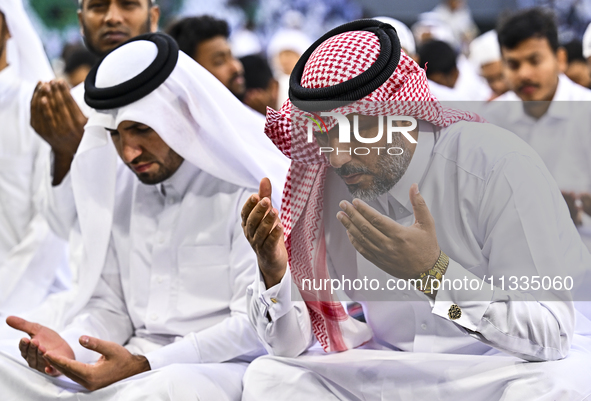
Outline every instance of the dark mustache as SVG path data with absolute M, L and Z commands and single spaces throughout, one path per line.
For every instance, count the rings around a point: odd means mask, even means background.
M 540 87 L 540 85 L 532 82 L 524 82 L 526 83 L 522 83 L 519 87 L 518 90 L 522 90 L 524 87 L 528 86 L 532 86 L 538 88 Z
M 336 174 L 342 177 L 343 176 L 348 176 L 356 174 L 372 174 L 372 172 L 367 168 L 362 166 L 358 166 L 350 165 L 347 163 L 339 168 L 335 168 L 334 170 Z
M 149 156 L 145 157 L 147 156 L 140 155 L 129 163 L 129 165 L 133 166 L 144 163 L 149 162 L 153 162 Z

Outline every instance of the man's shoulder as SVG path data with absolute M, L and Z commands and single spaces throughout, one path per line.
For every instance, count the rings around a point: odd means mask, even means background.
M 240 199 L 247 194 L 256 193 L 259 189 L 238 185 L 222 179 L 200 169 L 198 176 L 196 179 L 200 184 L 193 187 L 194 194 L 207 197 L 231 197 Z
M 85 116 L 89 116 L 92 109 L 87 105 L 84 99 L 85 94 L 84 81 L 78 85 L 72 88 L 71 88 L 70 92 L 73 98 Z
M 560 76 L 561 82 L 566 88 L 564 92 L 567 98 L 563 99 L 555 99 L 557 100 L 586 101 L 591 101 L 591 90 L 580 85 L 571 80 L 565 76 Z
M 505 129 L 489 123 L 482 123 L 462 121 L 442 129 L 440 137 L 436 144 L 434 152 L 448 160 L 455 162 L 460 169 L 483 178 L 487 176 L 500 161 L 509 157 L 520 157 L 530 159 L 534 164 L 542 163 L 538 156 L 530 146 L 513 133 Z

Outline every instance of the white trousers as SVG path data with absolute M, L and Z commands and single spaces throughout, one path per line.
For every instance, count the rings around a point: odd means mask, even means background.
M 0 351 L 0 401 L 24 401 L 65 400 L 88 401 L 102 400 L 117 401 L 153 401 L 160 400 L 183 401 L 240 401 L 242 389 L 242 379 L 247 363 L 189 364 L 176 364 L 140 374 L 93 392 L 88 392 L 77 384 L 63 378 L 53 378 L 29 368 L 19 354 L 18 357 Z
M 279 400 L 284 401 L 324 401 L 347 400 L 372 401 L 395 400 L 408 401 L 417 400 L 450 401 L 468 400 L 475 401 L 535 401 L 572 401 L 591 400 L 591 339 L 576 335 L 569 357 L 559 361 L 545 362 L 529 362 L 502 354 L 492 355 L 469 355 L 417 353 L 362 349 L 333 354 L 310 352 L 297 358 L 287 358 L 267 356 L 258 358 L 250 364 L 244 377 L 243 401 Z

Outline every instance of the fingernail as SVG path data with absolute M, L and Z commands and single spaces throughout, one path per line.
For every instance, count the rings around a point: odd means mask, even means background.
M 270 217 L 275 217 L 276 215 L 276 214 L 274 210 L 271 210 L 269 213 Z
M 340 211 L 336 214 L 337 219 L 340 221 L 342 220 L 344 213 Z
M 268 198 L 264 198 L 261 202 L 261 203 L 263 206 L 267 206 L 269 205 L 269 201 Z
M 81 338 L 81 342 L 85 344 L 88 344 L 89 342 L 89 337 L 85 336 L 82 336 Z
M 415 194 L 419 194 L 420 193 L 419 190 L 418 184 L 416 184 L 415 190 Z
M 342 201 L 339 203 L 339 207 L 343 210 L 345 210 L 347 206 L 347 202 L 346 201 Z

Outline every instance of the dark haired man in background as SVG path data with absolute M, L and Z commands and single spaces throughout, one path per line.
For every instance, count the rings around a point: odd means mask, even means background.
M 583 54 L 583 46 L 581 41 L 577 39 L 574 39 L 563 46 L 567 54 L 567 67 L 565 71 L 565 75 L 575 82 L 584 87 L 589 88 L 591 85 L 591 70 Z
M 69 171 L 71 162 L 80 142 L 86 120 L 85 114 L 78 105 L 83 104 L 83 91 L 82 86 L 71 96 L 66 83 L 62 81 L 51 81 L 51 82 L 39 84 L 31 102 L 31 124 L 37 133 L 50 144 L 54 154 L 53 173 L 53 185 L 60 184 Z M 82 35 L 86 46 L 98 56 L 102 56 L 130 38 L 149 32 L 156 32 L 161 11 L 154 0 L 79 0 L 78 18 Z
M 180 50 L 190 56 L 224 84 L 234 95 L 240 99 L 244 96 L 246 90 L 243 65 L 233 56 L 228 39 L 230 32 L 227 22 L 210 16 L 203 16 L 185 18 L 176 22 L 167 29 L 167 33 L 175 39 L 179 45 Z
M 457 55 L 450 45 L 445 42 L 437 40 L 431 40 L 420 46 L 418 50 L 418 56 L 420 60 L 419 65 L 426 70 L 426 74 L 429 81 L 429 88 L 434 96 L 441 101 L 466 100 L 461 98 L 460 94 L 454 89 L 460 73 L 457 67 L 456 59 Z
M 277 104 L 278 94 L 278 81 L 274 78 L 270 67 L 265 58 L 259 55 L 249 55 L 239 59 L 243 65 L 246 84 L 246 91 L 242 101 L 247 105 L 261 114 L 266 116 L 267 107 L 275 108 Z
M 579 199 L 591 190 L 591 161 L 589 157 L 591 150 L 591 119 L 587 104 L 591 99 L 591 90 L 576 84 L 561 72 L 566 68 L 566 51 L 559 46 L 557 29 L 553 14 L 542 9 L 534 8 L 517 12 L 500 21 L 497 31 L 503 59 L 505 76 L 511 90 L 498 98 L 492 103 L 483 114 L 488 120 L 517 134 L 539 154 L 563 192 L 575 223 L 580 226 L 587 217 L 581 211 Z

